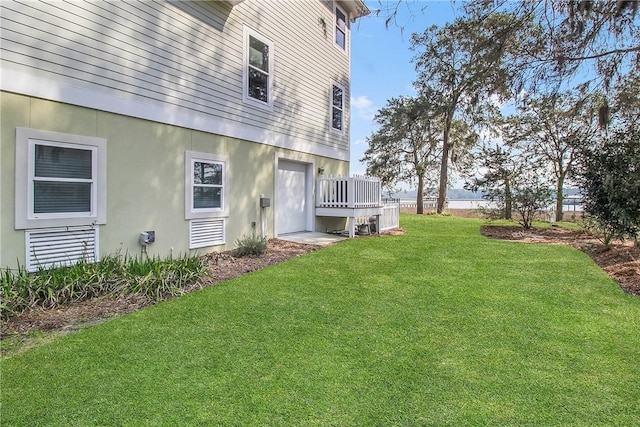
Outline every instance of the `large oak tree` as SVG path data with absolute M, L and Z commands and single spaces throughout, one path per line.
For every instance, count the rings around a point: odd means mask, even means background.
M 394 189 L 397 184 L 403 182 L 411 184 L 417 184 L 418 191 L 417 200 L 417 213 L 423 214 L 423 193 L 427 182 L 431 182 L 439 156 L 439 140 L 438 123 L 428 104 L 424 103 L 424 98 L 398 97 L 388 100 L 387 105 L 378 111 L 374 119 L 379 126 L 378 130 L 368 137 L 367 141 L 369 146 L 361 160 L 367 164 L 367 174 L 380 178 L 384 187 L 388 189 Z
M 412 35 L 412 47 L 417 53 L 415 60 L 418 75 L 415 85 L 420 93 L 438 94 L 428 98 L 433 104 L 429 108 L 441 117 L 442 142 L 437 212 L 442 213 L 445 203 L 451 156 L 455 153 L 457 141 L 451 138 L 451 130 L 455 119 L 459 119 L 474 127 L 486 121 L 491 112 L 495 112 L 495 102 L 511 97 L 509 89 L 515 77 L 519 75 L 520 63 L 514 54 L 527 46 L 532 50 L 536 40 L 534 27 L 529 27 L 529 31 L 522 31 L 521 27 L 527 24 L 520 19 L 514 28 L 516 17 L 502 13 L 494 13 L 489 16 L 459 18 L 440 27 L 436 26 L 430 27 L 424 33 Z

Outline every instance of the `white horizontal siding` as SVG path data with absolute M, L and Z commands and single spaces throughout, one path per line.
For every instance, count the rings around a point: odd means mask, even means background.
M 299 118 L 310 123 L 318 123 L 325 132 L 329 127 L 329 90 L 332 79 L 346 87 L 345 100 L 345 114 L 348 115 L 349 103 L 349 57 L 333 45 L 333 22 L 332 1 L 327 8 L 320 2 L 306 2 L 300 7 L 301 2 L 282 2 L 277 9 L 271 8 L 264 11 L 263 15 L 267 17 L 264 22 L 269 23 L 284 21 L 285 25 L 264 25 L 258 31 L 266 31 L 268 37 L 280 42 L 276 47 L 276 71 L 276 84 L 282 96 L 290 96 L 294 102 L 276 105 L 286 117 Z M 325 137 L 325 141 L 334 144 L 338 144 L 346 142 L 344 137 L 329 133 Z M 327 35 L 325 39 L 318 20 L 322 16 L 327 25 Z M 254 13 L 259 14 L 259 4 L 251 3 L 246 6 L 253 8 Z M 290 27 L 298 23 L 298 27 L 292 32 Z
M 174 3 L 159 1 L 131 2 L 2 2 L 0 17 L 3 78 L 2 89 L 9 90 L 90 107 L 209 131 L 346 160 L 348 156 L 348 132 L 343 136 L 329 132 L 329 86 L 332 79 L 349 88 L 349 56 L 334 46 L 332 2 L 317 1 L 263 2 L 259 0 L 247 0 L 232 8 L 221 2 L 192 2 Z M 242 25 L 246 25 L 274 42 L 274 111 L 265 111 L 242 103 Z M 326 38 L 323 33 L 320 18 L 326 23 Z M 349 95 L 347 90 L 345 112 L 347 116 Z M 34 77 L 27 83 L 24 76 Z
M 93 29 L 68 22 L 81 16 L 89 23 L 97 20 L 96 14 L 78 8 L 85 3 L 74 3 L 68 7 L 75 12 L 59 11 L 59 17 L 55 16 L 59 3 L 43 3 L 40 10 L 28 10 L 30 17 L 38 20 L 38 28 L 31 27 L 29 21 L 19 22 L 13 21 L 3 16 L 4 41 L 3 42 L 4 59 L 18 62 L 25 51 L 38 46 L 38 55 L 24 58 L 23 63 L 31 67 L 66 75 L 70 83 L 79 80 L 106 88 L 178 105 L 185 100 L 192 104 L 194 109 L 209 112 L 212 97 L 233 99 L 242 82 L 238 81 L 235 88 L 212 80 L 215 68 L 209 65 L 221 62 L 204 57 L 195 62 L 193 58 L 197 51 L 181 51 L 173 46 L 180 44 L 169 38 L 153 33 L 149 36 L 140 34 L 137 30 L 128 36 L 124 33 L 127 27 L 116 23 L 117 15 L 109 15 L 106 19 L 107 30 L 100 27 Z M 97 6 L 110 2 L 99 2 L 89 4 L 96 7 L 98 12 L 109 14 Z M 220 75 L 233 74 L 229 71 L 216 73 Z M 211 48 L 202 47 L 202 51 L 211 51 Z M 133 26 L 138 26 L 136 22 L 126 22 Z M 126 3 L 117 3 L 119 7 Z M 68 70 L 74 71 L 70 76 Z

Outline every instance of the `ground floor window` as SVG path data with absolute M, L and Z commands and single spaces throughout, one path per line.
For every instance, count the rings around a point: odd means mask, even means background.
M 185 219 L 204 218 L 218 216 L 226 216 L 228 212 L 227 200 L 227 157 L 213 154 L 187 151 L 185 158 Z
M 16 229 L 36 228 L 93 224 L 102 224 L 106 222 L 106 139 L 22 128 L 18 128 L 16 134 Z

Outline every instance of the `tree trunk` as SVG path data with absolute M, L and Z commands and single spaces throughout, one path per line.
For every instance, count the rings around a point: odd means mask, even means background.
M 556 204 L 555 221 L 563 221 L 563 212 L 564 196 L 563 191 L 564 177 L 560 177 L 557 182 L 556 197 Z
M 445 125 L 445 129 L 443 135 L 443 147 L 442 154 L 440 175 L 438 196 L 437 205 L 437 213 L 442 214 L 445 206 L 446 198 L 448 175 L 449 142 L 449 132 L 451 120 L 447 118 L 447 122 Z
M 505 179 L 505 200 L 504 217 L 507 221 L 512 219 L 512 199 L 510 187 L 510 183 L 509 179 Z
M 418 179 L 417 198 L 416 203 L 417 201 L 417 214 L 423 215 L 424 211 L 424 177 L 420 174 L 418 174 Z

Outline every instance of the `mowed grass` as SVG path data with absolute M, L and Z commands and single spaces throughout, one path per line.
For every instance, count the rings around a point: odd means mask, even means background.
M 640 298 L 626 295 L 586 255 L 569 247 L 496 241 L 479 236 L 479 220 L 433 217 L 402 216 L 405 235 L 351 240 L 159 305 L 104 323 L 2 361 L 2 426 L 56 426 L 236 425 L 240 426 L 391 425 L 543 425 L 640 425 Z

